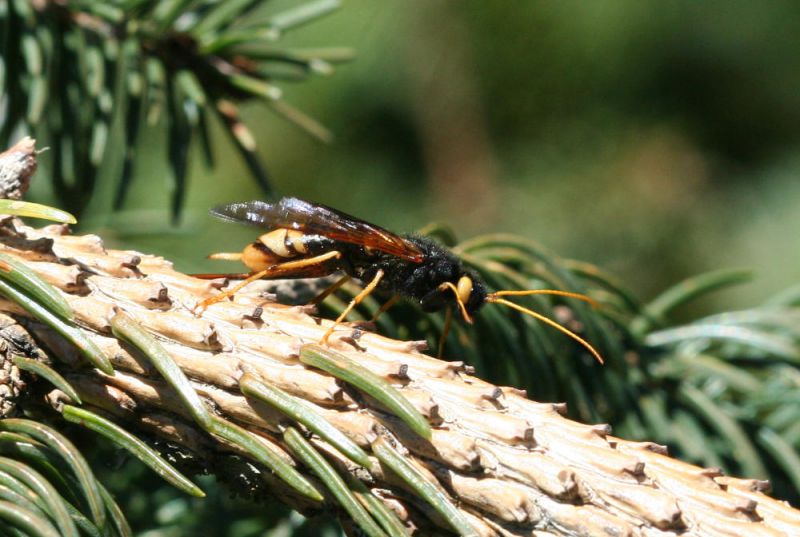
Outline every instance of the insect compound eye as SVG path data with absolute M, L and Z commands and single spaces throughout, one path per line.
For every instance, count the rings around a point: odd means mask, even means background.
M 457 294 L 460 301 L 465 304 L 468 302 L 473 290 L 473 283 L 472 279 L 468 276 L 463 276 L 458 280 L 457 287 Z

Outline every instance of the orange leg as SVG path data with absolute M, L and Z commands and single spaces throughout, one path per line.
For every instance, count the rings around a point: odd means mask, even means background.
M 453 315 L 451 307 L 447 307 L 445 315 L 445 321 L 438 347 L 437 359 L 442 359 L 443 355 L 444 348 L 446 341 L 448 335 L 451 328 Z
M 377 286 L 384 275 L 383 270 L 378 270 L 371 282 L 357 295 L 352 299 L 344 311 L 339 316 L 331 327 L 326 332 L 323 336 L 320 342 L 322 344 L 327 344 L 328 339 L 338 325 L 343 321 L 353 308 L 361 302 L 374 291 Z
M 345 275 L 314 298 L 310 302 L 310 304 L 318 304 L 325 300 L 329 296 L 340 288 L 351 279 L 351 276 Z
M 394 295 L 379 308 L 376 312 L 371 319 L 371 322 L 375 322 L 379 317 L 393 306 L 400 299 L 400 295 Z
M 196 305 L 193 311 L 196 314 L 201 313 L 210 306 L 234 295 L 248 284 L 263 278 L 275 278 L 283 276 L 297 276 L 297 272 L 308 268 L 322 265 L 328 261 L 340 258 L 342 254 L 337 251 L 332 251 L 321 255 L 310 258 L 287 262 L 271 266 L 263 270 L 253 273 L 244 280 L 233 287 L 212 297 L 204 300 Z

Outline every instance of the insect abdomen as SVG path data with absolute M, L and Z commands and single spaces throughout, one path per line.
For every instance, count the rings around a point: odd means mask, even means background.
M 279 228 L 260 236 L 257 240 L 246 247 L 242 255 L 242 260 L 252 271 L 259 271 L 278 264 L 294 259 L 305 257 L 309 254 L 309 241 L 318 237 L 304 234 L 301 231 Z

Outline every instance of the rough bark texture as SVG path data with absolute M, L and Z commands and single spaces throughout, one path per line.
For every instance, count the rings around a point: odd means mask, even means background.
M 367 451 L 378 436 L 388 437 L 455 501 L 479 535 L 748 536 L 797 535 L 800 531 L 800 512 L 763 494 L 764 482 L 722 476 L 718 470 L 696 467 L 668 457 L 660 445 L 627 441 L 611 436 L 607 425 L 584 425 L 564 418 L 562 405 L 531 402 L 518 389 L 493 386 L 471 375 L 463 363 L 439 361 L 422 353 L 420 343 L 396 341 L 346 325 L 339 327 L 330 341 L 331 347 L 364 365 L 396 386 L 435 427 L 430 442 L 422 440 L 377 404 L 323 373 L 300 364 L 297 355 L 302 344 L 318 341 L 331 322 L 313 317 L 308 308 L 281 305 L 262 293 L 265 282 L 255 282 L 233 300 L 213 305 L 199 317 L 190 311 L 198 301 L 217 293 L 220 282 L 199 280 L 175 271 L 165 259 L 128 251 L 106 250 L 98 236 L 70 236 L 65 225 L 36 230 L 9 218 L 0 230 L 0 251 L 17 257 L 63 293 L 75 312 L 78 325 L 107 353 L 117 373 L 110 377 L 88 367 L 72 346 L 9 301 L 0 301 L 0 309 L 18 320 L 48 352 L 54 366 L 77 388 L 84 401 L 140 433 L 160 438 L 173 459 L 184 457 L 205 470 L 226 475 L 238 491 L 255 496 L 267 490 L 291 506 L 309 513 L 318 508 L 294 494 L 280 481 L 247 462 L 241 451 L 198 429 L 172 390 L 147 362 L 111 335 L 109 321 L 119 307 L 155 335 L 190 379 L 199 394 L 213 411 L 263 436 L 291 460 L 279 437 L 285 419 L 272 409 L 242 396 L 237 385 L 244 370 L 310 403 L 333 424 Z M 340 470 L 363 479 L 410 528 L 423 536 L 446 530 L 444 523 L 377 460 L 369 473 L 356 467 L 318 439 L 312 440 Z M 22 337 L 7 338 L 17 352 L 43 358 Z M 57 405 L 61 394 L 52 392 L 47 400 Z M 20 329 L 9 322 L 0 334 Z
M 0 199 L 20 199 L 29 188 L 31 178 L 35 172 L 38 164 L 36 159 L 35 142 L 32 138 L 26 137 L 0 155 Z
M 63 293 L 75 313 L 78 326 L 105 352 L 116 370 L 111 376 L 89 367 L 76 349 L 13 302 L 0 300 L 0 368 L 0 417 L 14 414 L 17 404 L 35 404 L 37 382 L 28 383 L 9 359 L 14 353 L 52 363 L 77 389 L 86 405 L 151 438 L 171 461 L 187 469 L 214 473 L 242 494 L 258 499 L 268 494 L 303 512 L 337 508 L 329 497 L 323 507 L 295 493 L 269 471 L 251 462 L 245 451 L 197 428 L 184 404 L 148 361 L 111 335 L 110 320 L 121 309 L 157 337 L 211 410 L 256 434 L 295 465 L 280 439 L 287 418 L 240 393 L 239 381 L 244 372 L 307 401 L 319 413 L 368 452 L 378 438 L 388 439 L 458 506 L 478 535 L 695 536 L 772 536 L 800 534 L 800 512 L 763 494 L 766 482 L 721 476 L 719 470 L 699 468 L 667 457 L 663 446 L 614 439 L 606 425 L 585 425 L 563 418 L 564 405 L 536 403 L 514 388 L 494 386 L 470 375 L 470 368 L 459 362 L 444 362 L 425 355 L 421 343 L 395 341 L 349 326 L 341 326 L 330 340 L 331 346 L 391 382 L 434 426 L 431 441 L 421 439 L 377 403 L 322 372 L 304 366 L 297 358 L 301 345 L 318 341 L 331 322 L 312 317 L 308 308 L 283 305 L 262 291 L 273 284 L 257 281 L 231 301 L 215 304 L 198 317 L 191 312 L 197 302 L 215 293 L 223 282 L 202 281 L 175 271 L 167 260 L 134 252 L 106 250 L 98 236 L 70 236 L 66 225 L 35 230 L 10 217 L 0 220 L 0 250 L 19 259 Z M 374 457 L 369 471 L 354 465 L 317 437 L 311 441 L 341 471 L 362 480 L 406 525 L 409 533 L 432 535 L 448 531 L 444 520 Z M 33 140 L 27 139 L 0 156 L 0 197 L 20 198 L 36 166 Z M 55 389 L 43 397 L 47 404 L 58 407 L 67 397 Z

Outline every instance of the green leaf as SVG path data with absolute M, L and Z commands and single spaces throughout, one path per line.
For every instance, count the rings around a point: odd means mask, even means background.
M 91 138 L 89 145 L 90 149 L 89 158 L 90 163 L 95 167 L 99 167 L 101 163 L 107 147 L 109 133 L 108 128 L 108 124 L 103 121 L 99 120 L 93 124 Z
M 31 490 L 43 501 L 47 508 L 48 514 L 63 537 L 78 537 L 78 531 L 65 506 L 64 501 L 55 489 L 42 475 L 25 465 L 5 457 L 0 457 L 0 474 L 6 474 L 18 480 Z
M 228 77 L 228 81 L 235 87 L 241 90 L 269 100 L 277 100 L 281 98 L 283 90 L 260 79 L 250 76 L 238 74 L 233 74 Z
M 270 103 L 270 109 L 283 117 L 315 138 L 325 143 L 331 143 L 333 140 L 333 134 L 325 126 L 296 108 L 281 100 L 275 100 Z
M 114 336 L 128 343 L 136 349 L 158 370 L 161 375 L 176 392 L 178 396 L 195 421 L 204 428 L 208 428 L 212 417 L 184 373 L 157 340 L 122 310 L 118 310 L 111 320 L 111 328 Z
M 447 496 L 421 472 L 383 438 L 378 438 L 373 444 L 373 451 L 380 461 L 389 468 L 420 496 L 424 500 L 439 513 L 460 536 L 467 537 L 477 537 L 478 534 Z
M 86 51 L 86 58 L 88 73 L 86 84 L 89 96 L 98 98 L 105 84 L 105 68 L 103 55 L 100 49 L 94 46 L 89 46 Z
M 708 467 L 723 467 L 722 457 L 727 455 L 726 450 L 710 445 L 709 440 L 715 437 L 709 435 L 708 428 L 701 424 L 696 413 L 686 409 L 679 408 L 673 411 L 672 422 L 670 426 L 673 442 L 686 459 L 697 462 Z
M 43 510 L 27 497 L 8 486 L 0 485 L 0 501 L 6 501 L 18 505 L 23 508 L 35 513 L 44 518 L 48 517 L 47 516 L 46 512 Z
M 242 16 L 253 6 L 259 3 L 260 0 L 228 0 L 220 2 L 214 7 L 208 11 L 190 31 L 194 35 L 201 39 L 206 35 L 217 31 L 224 26 L 229 24 L 235 19 Z
M 0 501 L 0 520 L 9 526 L 21 530 L 26 534 L 32 537 L 60 537 L 61 534 L 56 529 L 48 520 L 37 513 L 20 506 L 7 501 Z
M 265 384 L 249 373 L 245 373 L 239 380 L 239 389 L 246 395 L 266 403 L 279 410 L 294 420 L 304 425 L 338 450 L 354 462 L 366 468 L 370 467 L 371 463 L 367 454 L 354 442 L 333 426 L 319 414 L 307 403 L 286 393 L 279 389 Z
M 752 279 L 752 271 L 743 269 L 726 269 L 706 273 L 691 277 L 671 287 L 663 292 L 646 306 L 643 315 L 631 322 L 631 330 L 635 335 L 642 336 L 655 324 L 664 324 L 665 317 L 675 308 L 691 300 L 715 290 L 748 281 Z
M 36 37 L 30 33 L 25 33 L 22 37 L 21 45 L 23 56 L 28 73 L 33 76 L 42 74 L 43 68 L 43 61 L 42 52 Z
M 133 537 L 133 533 L 128 523 L 124 514 L 105 487 L 100 484 L 100 490 L 108 515 L 109 522 L 119 537 Z
M 96 367 L 108 375 L 113 375 L 113 366 L 101 349 L 78 328 L 64 321 L 34 300 L 3 280 L 0 280 L 0 293 L 4 295 L 27 311 L 34 317 L 52 328 L 71 343 Z
M 99 2 L 92 0 L 87 1 L 89 2 L 82 2 L 82 8 L 86 9 L 91 13 L 111 23 L 119 23 L 124 20 L 125 14 L 121 9 L 109 2 Z
M 168 112 L 168 135 L 167 146 L 173 189 L 171 200 L 171 208 L 174 222 L 178 221 L 185 196 L 187 184 L 188 166 L 188 154 L 193 130 L 186 112 L 186 101 L 176 87 L 174 79 L 169 79 L 166 88 L 166 101 Z
M 282 479 L 301 494 L 315 501 L 322 501 L 323 497 L 311 483 L 254 435 L 237 425 L 217 417 L 209 412 L 183 372 L 158 342 L 137 323 L 120 309 L 111 320 L 112 333 L 117 337 L 127 342 L 140 351 L 144 357 L 148 359 L 176 392 L 195 421 L 204 429 L 229 441 L 248 452 L 259 462 L 271 469 Z
M 300 353 L 300 362 L 321 369 L 341 380 L 350 384 L 377 400 L 398 417 L 412 430 L 425 439 L 431 439 L 431 426 L 425 418 L 403 395 L 384 379 L 343 355 L 317 345 L 306 344 L 302 347 Z
M 243 124 L 238 116 L 238 112 L 233 106 L 225 106 L 219 105 L 216 110 L 220 118 L 224 123 L 226 127 L 225 131 L 228 135 L 244 159 L 247 166 L 259 185 L 266 194 L 271 198 L 275 194 L 268 179 L 268 175 L 257 155 L 256 150 L 257 149 L 255 139 L 247 127 Z
M 800 491 L 800 457 L 796 448 L 773 430 L 765 427 L 758 429 L 757 438 L 758 442 L 767 450 L 786 473 L 795 488 Z
M 212 415 L 208 430 L 213 433 L 227 440 L 248 452 L 257 461 L 274 471 L 277 476 L 302 495 L 316 502 L 322 502 L 324 498 L 314 485 L 303 476 L 272 449 L 268 447 L 260 437 L 247 431 L 235 424 Z
M 159 32 L 162 33 L 172 26 L 177 19 L 195 0 L 162 0 L 154 4 L 156 5 L 152 13 L 152 19 L 157 23 Z
M 198 105 L 203 107 L 206 103 L 206 95 L 200 84 L 194 74 L 190 71 L 185 69 L 180 71 L 175 75 L 176 83 L 184 94 Z
M 27 0 L 12 0 L 13 9 L 25 23 L 26 25 L 31 26 L 35 23 L 35 15 L 32 4 Z
M 295 455 L 318 476 L 343 508 L 366 535 L 370 537 L 385 537 L 386 535 L 380 528 L 352 493 L 343 479 L 335 470 L 295 428 L 289 426 L 284 433 L 284 440 Z
M 238 31 L 232 30 L 219 34 L 209 34 L 201 44 L 201 52 L 204 54 L 219 54 L 232 47 L 250 42 L 254 42 L 275 41 L 278 37 L 276 30 L 269 28 L 252 28 Z M 255 55 L 246 54 L 251 57 Z
M 614 276 L 602 270 L 601 268 L 589 263 L 573 260 L 564 260 L 564 266 L 571 271 L 583 279 L 598 283 L 609 290 L 614 295 L 621 298 L 628 309 L 632 312 L 639 312 L 643 307 L 640 300 L 635 296 L 625 287 L 624 283 Z
M 26 120 L 31 124 L 38 124 L 44 111 L 48 96 L 47 86 L 47 82 L 42 76 L 32 77 L 30 88 L 28 92 L 28 106 L 26 114 Z
M 105 510 L 101 499 L 99 490 L 96 485 L 96 480 L 88 464 L 73 443 L 55 430 L 40 423 L 29 420 L 10 418 L 0 420 L 0 430 L 25 434 L 49 447 L 55 453 L 62 458 L 78 481 L 82 492 L 89 506 L 95 524 L 99 527 L 103 527 L 105 523 Z
M 37 218 L 69 224 L 73 224 L 77 223 L 76 218 L 68 212 L 44 205 L 17 200 L 4 199 L 0 199 L 0 214 L 4 214 Z
M 161 458 L 158 453 L 145 443 L 112 422 L 92 412 L 69 405 L 64 405 L 62 411 L 66 420 L 80 425 L 99 433 L 121 447 L 125 449 L 142 462 L 148 466 L 156 473 L 175 487 L 195 497 L 205 497 L 205 493 L 170 464 Z
M 103 537 L 103 535 L 96 525 L 73 506 L 69 502 L 65 502 L 65 505 L 72 519 L 82 534 L 88 537 Z
M 644 342 L 646 346 L 655 348 L 700 340 L 722 343 L 733 343 L 749 347 L 758 353 L 777 357 L 792 362 L 800 362 L 800 347 L 789 338 L 763 331 L 742 327 L 733 327 L 714 325 L 697 324 L 653 332 L 645 337 Z
M 74 314 L 69 304 L 59 291 L 40 277 L 26 265 L 7 254 L 0 252 L 0 278 L 15 286 L 65 321 L 74 321 Z
M 746 393 L 753 393 L 764 388 L 761 383 L 751 372 L 731 364 L 720 358 L 709 354 L 679 353 L 672 359 L 664 360 L 653 366 L 653 374 L 657 376 L 665 376 L 679 380 L 691 376 L 699 378 L 710 378 L 721 379 L 727 386 L 736 391 Z
M 316 0 L 293 8 L 271 17 L 269 22 L 272 27 L 281 31 L 293 29 L 313 21 L 338 9 L 341 5 L 340 0 Z
M 161 61 L 155 58 L 149 57 L 145 63 L 145 76 L 147 83 L 147 105 L 146 120 L 148 125 L 153 126 L 158 123 L 166 106 L 166 76 L 164 67 Z
M 43 443 L 37 441 L 25 434 L 6 431 L 0 431 L 0 453 L 11 458 L 30 465 L 45 476 L 58 490 L 68 495 L 70 500 L 77 503 L 81 501 L 80 484 L 70 476 L 69 468 L 63 460 Z M 41 507 L 44 505 L 34 498 L 34 502 Z
M 407 537 L 408 532 L 396 515 L 360 481 L 348 473 L 344 477 L 350 489 L 373 517 L 390 537 Z
M 765 306 L 800 306 L 800 283 L 783 291 L 770 298 L 765 304 Z
M 727 413 L 722 410 L 705 394 L 698 389 L 685 383 L 679 389 L 678 396 L 683 401 L 699 415 L 703 417 L 707 425 L 717 430 L 728 443 L 730 455 L 741 464 L 743 474 L 753 477 L 763 478 L 768 475 L 765 467 L 755 447 L 750 441 L 747 435 L 740 425 Z

